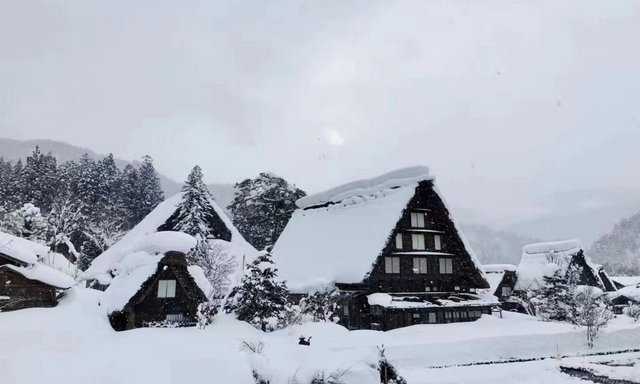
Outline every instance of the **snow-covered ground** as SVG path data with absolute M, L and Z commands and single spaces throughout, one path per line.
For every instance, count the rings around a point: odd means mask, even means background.
M 216 382 L 249 384 L 253 382 L 251 374 L 254 369 L 271 379 L 272 384 L 309 383 L 314 375 L 341 373 L 344 383 L 377 383 L 378 346 L 384 345 L 387 356 L 409 383 L 477 383 L 479 377 L 484 382 L 525 383 L 576 383 L 580 382 L 560 372 L 559 365 L 572 359 L 478 366 L 450 367 L 459 364 L 520 358 L 551 357 L 557 353 L 568 355 L 639 348 L 640 326 L 623 317 L 616 318 L 604 332 L 593 350 L 587 349 L 583 330 L 565 324 L 540 322 L 525 316 L 507 313 L 503 319 L 487 316 L 474 323 L 414 326 L 388 332 L 364 331 L 350 331 L 333 324 L 309 323 L 266 334 L 228 316 L 218 316 L 213 324 L 204 330 L 193 328 L 169 329 L 141 329 L 117 333 L 111 329 L 103 309 L 98 306 L 102 292 L 74 287 L 56 308 L 24 310 L 0 314 L 0 370 L 3 383 L 154 383 Z M 243 340 L 255 345 L 264 344 L 262 353 L 252 353 L 242 348 Z M 310 347 L 297 345 L 300 335 L 312 338 Z

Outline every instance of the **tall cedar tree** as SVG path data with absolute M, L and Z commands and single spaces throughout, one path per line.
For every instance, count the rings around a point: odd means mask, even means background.
M 305 192 L 291 184 L 282 178 L 269 173 L 260 173 L 258 177 L 252 179 L 248 179 L 236 184 L 236 193 L 235 197 L 228 207 L 236 227 L 248 242 L 258 249 L 263 249 L 267 246 L 274 244 L 282 232 L 296 207 L 294 202 L 300 198 L 306 196 Z
M 21 173 L 21 195 L 23 204 L 30 203 L 41 209 L 45 214 L 50 211 L 55 191 L 55 181 L 57 178 L 57 162 L 55 157 L 51 154 L 43 154 L 37 145 L 31 155 L 26 158 L 26 163 Z
M 235 313 L 238 319 L 249 323 L 263 331 L 272 330 L 276 327 L 276 324 L 281 323 L 288 310 L 287 298 L 288 292 L 285 282 L 279 281 L 277 277 L 277 270 L 269 253 L 264 253 L 247 266 L 247 270 L 242 279 L 241 284 L 233 288 L 224 308 L 226 313 Z
M 160 180 L 153 164 L 151 156 L 143 156 L 143 162 L 140 166 L 138 171 L 139 177 L 139 187 L 137 200 L 139 205 L 138 216 L 136 222 L 140 221 L 150 213 L 158 204 L 164 200 L 164 194 L 160 185 Z
M 209 248 L 208 239 L 219 239 L 227 241 L 231 241 L 231 233 L 216 212 L 212 204 L 213 198 L 203 181 L 203 175 L 200 167 L 195 165 L 182 188 L 182 200 L 176 210 L 157 231 L 165 231 L 169 230 L 183 232 L 193 236 L 198 240 L 197 247 L 188 254 L 191 263 L 206 268 L 207 264 L 206 260 L 209 255 Z

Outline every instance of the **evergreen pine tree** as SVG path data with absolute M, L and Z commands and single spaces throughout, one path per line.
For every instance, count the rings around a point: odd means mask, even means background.
M 552 275 L 543 277 L 545 284 L 537 290 L 535 292 L 530 300 L 535 312 L 536 316 L 545 321 L 558 321 L 569 322 L 573 316 L 573 308 L 575 307 L 574 296 L 575 285 L 570 283 L 567 277 L 562 275 L 559 269 Z
M 122 213 L 122 217 L 124 218 L 124 229 L 132 229 L 139 221 L 138 219 L 141 215 L 137 202 L 138 202 L 138 196 L 139 174 L 137 169 L 128 163 L 122 171 L 121 180 L 121 187 L 119 195 L 119 201 L 118 206 Z
M 164 194 L 161 188 L 158 175 L 153 165 L 152 158 L 148 155 L 143 157 L 143 162 L 138 170 L 139 179 L 138 196 L 138 217 L 136 217 L 137 223 L 145 217 L 160 203 L 164 200 Z
M 21 175 L 22 197 L 24 203 L 32 203 L 46 214 L 50 211 L 55 191 L 55 184 L 57 169 L 57 165 L 56 158 L 50 154 L 43 154 L 37 145 L 32 154 L 26 158 L 26 164 L 22 170 Z
M 4 158 L 0 157 L 0 221 L 2 218 L 1 212 L 7 212 L 10 208 L 9 204 L 10 196 L 11 191 L 10 186 L 12 179 L 13 169 L 11 161 L 5 161 Z
M 233 219 L 234 224 L 247 241 L 257 248 L 262 249 L 275 243 L 289 220 L 296 207 L 295 202 L 298 198 L 304 197 L 306 193 L 292 185 L 282 178 L 269 173 L 261 173 L 257 178 L 247 179 L 236 185 L 236 196 L 228 207 Z
M 287 315 L 289 307 L 287 301 L 288 290 L 285 283 L 277 279 L 277 270 L 269 253 L 264 253 L 247 266 L 247 270 L 239 286 L 234 287 L 224 307 L 227 313 L 235 313 L 238 319 L 249 323 L 263 331 L 272 330 L 276 328 L 278 324 L 282 322 L 282 318 Z

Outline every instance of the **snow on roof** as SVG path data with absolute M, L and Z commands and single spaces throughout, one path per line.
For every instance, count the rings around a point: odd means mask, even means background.
M 613 299 L 620 296 L 624 296 L 635 301 L 640 302 L 640 286 L 627 286 L 620 289 L 615 292 L 611 292 L 608 294 L 610 299 Z
M 19 267 L 9 264 L 2 265 L 2 267 L 10 269 L 20 274 L 28 279 L 39 281 L 60 289 L 67 289 L 72 287 L 75 283 L 74 279 L 63 273 L 54 269 L 37 263 L 26 267 Z
M 145 282 L 156 272 L 158 264 L 164 255 L 151 255 L 145 252 L 137 252 L 131 254 L 124 259 L 120 264 L 121 269 L 119 274 L 112 279 L 111 283 L 104 293 L 101 300 L 100 305 L 106 310 L 108 314 L 117 311 L 122 310 L 130 300 L 140 289 L 143 283 Z
M 368 304 L 381 306 L 385 308 L 395 308 L 410 309 L 419 308 L 442 307 L 469 307 L 493 305 L 498 303 L 495 297 L 491 296 L 475 295 L 466 294 L 465 296 L 456 297 L 456 295 L 446 298 L 434 298 L 430 301 L 403 300 L 406 298 L 400 297 L 395 297 L 386 293 L 375 293 L 367 296 Z
M 197 240 L 192 236 L 185 233 L 172 231 L 161 231 L 143 236 L 137 243 L 138 250 L 146 252 L 150 254 L 163 254 L 170 251 L 178 251 L 186 254 L 197 245 Z
M 280 278 L 287 281 L 288 286 L 292 292 L 309 292 L 338 283 L 357 283 L 362 281 L 371 270 L 373 264 L 383 249 L 408 203 L 414 195 L 419 182 L 425 180 L 433 180 L 426 167 L 415 167 L 389 173 L 380 177 L 348 184 L 314 196 L 298 200 L 297 206 L 309 208 L 295 211 L 273 249 L 274 260 L 279 271 Z M 481 274 L 480 265 L 466 241 L 460 228 L 456 227 L 467 249 Z M 318 206 L 327 201 L 334 203 L 326 206 Z
M 355 181 L 342 185 L 320 193 L 304 197 L 298 200 L 295 204 L 300 208 L 307 208 L 312 206 L 321 205 L 329 202 L 338 203 L 346 199 L 364 196 L 370 196 L 376 192 L 396 187 L 401 187 L 414 184 L 420 181 L 433 179 L 430 175 L 429 168 L 425 166 L 416 166 L 393 171 L 374 178 Z
M 182 199 L 182 193 L 179 193 L 162 202 L 137 225 L 132 229 L 119 241 L 93 260 L 90 266 L 83 274 L 83 279 L 91 279 L 96 278 L 102 283 L 108 283 L 110 279 L 109 272 L 122 260 L 129 254 L 142 250 L 155 240 L 161 241 L 152 237 L 144 239 L 146 235 L 156 233 L 158 228 L 175 212 Z M 247 242 L 233 225 L 230 219 L 212 198 L 211 204 L 215 211 L 230 231 L 232 236 L 231 242 L 235 250 L 246 253 L 247 256 L 253 256 L 257 251 Z M 163 238 L 162 243 L 166 240 L 170 244 L 163 244 L 165 248 L 178 247 L 183 248 L 188 244 L 177 236 L 173 239 Z
M 0 232 L 0 253 L 3 253 L 10 257 L 25 263 L 28 264 L 36 264 L 39 258 L 45 256 L 49 251 L 48 247 L 35 242 L 8 234 L 9 233 Z
M 613 280 L 625 286 L 634 286 L 640 284 L 640 276 L 615 276 L 613 277 L 609 277 Z
M 580 240 L 566 240 L 553 242 L 531 244 L 524 247 L 521 260 L 517 270 L 517 274 L 518 278 L 515 287 L 516 290 L 525 290 L 536 289 L 540 287 L 544 284 L 544 276 L 551 276 L 556 270 L 566 271 L 572 259 L 582 248 Z M 585 258 L 599 280 L 598 267 Z
M 320 208 L 305 210 L 296 210 L 276 243 L 272 252 L 280 278 L 286 281 L 291 292 L 307 292 L 333 285 L 335 282 L 344 283 L 357 283 L 362 281 L 371 269 L 376 257 L 380 254 L 407 204 L 414 195 L 417 181 L 401 188 L 381 190 L 367 196 L 360 196 L 357 204 L 352 201 L 343 201 L 338 204 Z
M 208 299 L 213 292 L 213 287 L 209 281 L 206 277 L 202 268 L 196 265 L 192 265 L 187 268 L 189 273 L 195 282 L 205 295 Z

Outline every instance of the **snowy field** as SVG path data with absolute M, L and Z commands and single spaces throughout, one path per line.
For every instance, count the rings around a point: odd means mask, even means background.
M 474 323 L 415 326 L 388 332 L 364 331 L 349 332 L 338 325 L 311 323 L 265 334 L 228 316 L 220 316 L 205 331 L 193 328 L 171 329 L 142 329 L 118 333 L 112 331 L 102 308 L 97 305 L 101 292 L 74 287 L 55 309 L 30 309 L 0 314 L 0 368 L 2 383 L 155 383 L 252 383 L 252 369 L 271 379 L 271 384 L 308 383 L 316 376 L 338 374 L 344 383 L 377 383 L 378 346 L 385 345 L 387 356 L 409 383 L 477 383 L 480 377 L 482 382 L 525 383 L 572 383 L 585 382 L 560 373 L 559 364 L 585 364 L 591 359 L 612 359 L 612 356 L 552 359 L 530 362 L 456 367 L 455 365 L 510 359 L 528 359 L 560 355 L 571 356 L 590 353 L 640 348 L 640 326 L 623 317 L 616 318 L 604 332 L 593 350 L 586 349 L 584 331 L 567 324 L 539 322 L 525 316 L 508 314 L 502 319 L 488 315 Z M 255 345 L 263 344 L 261 353 L 253 353 L 241 347 L 243 340 Z M 313 336 L 310 347 L 296 345 L 300 335 Z M 606 367 L 612 371 L 630 369 L 626 367 Z M 639 371 L 632 369 L 626 377 Z

